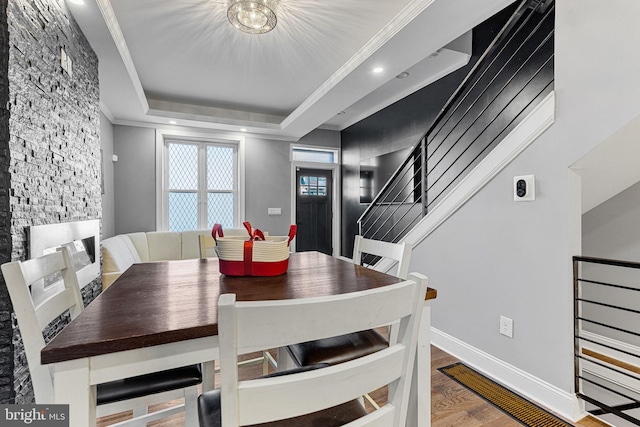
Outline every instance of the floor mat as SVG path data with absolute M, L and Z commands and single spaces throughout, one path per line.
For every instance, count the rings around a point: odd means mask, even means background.
M 439 369 L 439 371 L 475 393 L 507 414 L 524 425 L 532 427 L 571 427 L 571 425 L 554 416 L 542 408 L 500 385 L 481 374 L 461 363 L 456 363 Z

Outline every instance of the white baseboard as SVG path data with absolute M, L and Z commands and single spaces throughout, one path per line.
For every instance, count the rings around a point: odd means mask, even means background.
M 492 379 L 504 385 L 515 392 L 529 399 L 548 410 L 574 422 L 582 418 L 586 415 L 580 400 L 574 394 L 560 389 L 528 373 L 439 330 L 431 327 L 431 340 L 432 344 L 450 354 L 471 367 L 478 370 Z

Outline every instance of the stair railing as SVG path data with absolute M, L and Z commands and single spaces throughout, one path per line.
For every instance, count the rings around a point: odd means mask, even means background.
M 359 234 L 369 238 L 393 242 L 398 242 L 476 165 L 482 160 L 527 113 L 553 89 L 553 32 L 554 7 L 553 0 L 523 0 L 445 104 L 428 130 L 358 219 Z
M 574 286 L 574 385 L 577 396 L 586 402 L 586 410 L 593 415 L 602 418 L 613 425 L 618 425 L 617 419 L 622 419 L 635 425 L 640 425 L 639 411 L 640 407 L 640 315 L 640 263 L 608 259 L 576 256 L 573 260 Z

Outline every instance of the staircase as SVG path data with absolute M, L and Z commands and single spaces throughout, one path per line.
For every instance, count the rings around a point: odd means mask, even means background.
M 435 210 L 458 185 L 509 135 L 553 92 L 554 16 L 554 0 L 524 0 L 519 6 L 447 102 L 432 125 L 365 210 L 358 220 L 359 234 L 368 238 L 398 243 L 427 216 Z

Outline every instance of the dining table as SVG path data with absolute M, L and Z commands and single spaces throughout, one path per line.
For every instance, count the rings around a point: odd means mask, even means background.
M 219 358 L 217 305 L 220 294 L 234 293 L 239 301 L 276 300 L 327 296 L 365 290 L 397 283 L 402 279 L 318 252 L 290 253 L 288 269 L 285 274 L 267 277 L 221 275 L 217 258 L 162 261 L 133 264 L 113 284 L 94 299 L 89 305 L 45 346 L 41 353 L 41 363 L 52 365 L 55 404 L 69 404 L 69 427 L 90 427 L 96 425 L 96 384 L 197 363 L 203 363 L 203 391 L 215 387 L 214 361 Z M 430 301 L 436 297 L 436 290 L 429 288 L 424 304 L 409 402 L 408 427 L 428 427 L 430 423 Z

